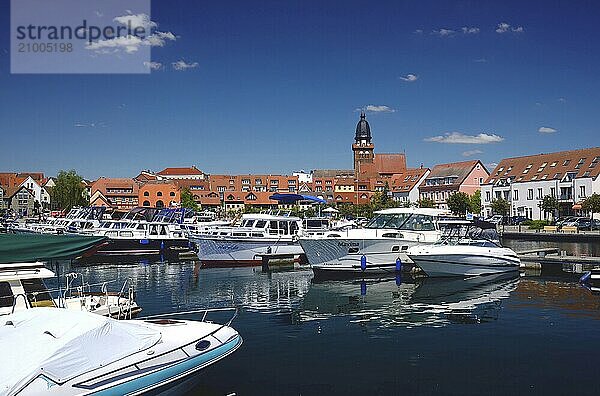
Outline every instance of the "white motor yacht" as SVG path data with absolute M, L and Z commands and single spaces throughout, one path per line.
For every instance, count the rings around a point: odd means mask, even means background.
M 481 221 L 458 223 L 454 226 L 448 228 L 448 234 L 435 244 L 410 248 L 408 254 L 412 261 L 430 277 L 444 276 L 467 276 L 484 275 L 518 271 L 520 267 L 520 260 L 514 250 L 502 246 L 497 237 L 495 225 Z
M 447 212 L 438 209 L 418 208 L 392 208 L 376 212 L 374 217 L 363 228 L 340 230 L 332 230 L 322 235 L 300 236 L 300 243 L 316 275 L 322 275 L 326 273 L 350 274 L 355 273 L 369 273 L 376 274 L 396 271 L 398 258 L 403 263 L 410 262 L 406 254 L 409 247 L 419 244 L 431 244 L 438 240 L 441 235 L 440 229 L 438 224 L 439 216 Z
M 277 214 L 244 214 L 238 226 L 228 227 L 216 227 L 204 233 L 190 234 L 190 239 L 196 246 L 198 250 L 197 254 L 203 266 L 232 266 L 261 265 L 261 255 L 267 254 L 288 255 L 297 260 L 303 251 L 296 238 L 302 227 L 302 222 L 300 218 Z
M 79 311 L 87 311 L 103 316 L 110 316 L 116 318 L 133 318 L 142 310 L 134 300 L 134 289 L 125 282 L 119 292 L 108 292 L 108 282 L 95 285 L 87 284 L 81 274 L 70 273 L 65 276 L 66 284 L 64 289 L 50 290 L 45 286 L 44 279 L 55 278 L 54 272 L 46 268 L 42 262 L 22 263 L 0 264 L 0 315 L 5 315 L 31 308 L 44 307 L 56 307 Z M 56 294 L 57 298 L 53 298 L 52 294 Z
M 136 395 L 169 391 L 176 392 L 172 387 L 176 384 L 180 389 L 201 370 L 231 354 L 241 346 L 242 338 L 230 325 L 232 319 L 224 325 L 204 321 L 180 320 L 161 318 L 120 321 L 88 313 L 48 308 L 38 308 L 17 312 L 0 319 L 0 375 L 0 395 Z

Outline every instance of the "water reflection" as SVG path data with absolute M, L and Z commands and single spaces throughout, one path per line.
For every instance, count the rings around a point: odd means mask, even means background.
M 351 316 L 350 321 L 354 323 L 370 323 L 377 327 L 410 327 L 426 325 L 433 326 L 442 326 L 452 322 L 471 323 L 479 323 L 497 319 L 500 311 L 502 300 L 508 298 L 511 291 L 515 290 L 520 279 L 517 274 L 504 274 L 500 275 L 474 277 L 466 279 L 458 278 L 439 279 L 427 278 L 415 279 L 409 278 L 400 280 L 396 277 L 375 279 L 314 282 L 304 300 L 300 314 L 302 320 L 320 320 L 335 316 Z

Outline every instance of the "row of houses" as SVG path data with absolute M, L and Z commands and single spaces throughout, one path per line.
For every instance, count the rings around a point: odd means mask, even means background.
M 12 172 L 2 172 L 0 175 L 0 212 L 7 210 L 11 210 L 21 215 L 31 215 L 38 211 L 50 208 L 51 202 L 51 197 L 50 193 L 55 184 L 54 179 L 46 177 L 40 172 L 24 172 L 20 173 Z

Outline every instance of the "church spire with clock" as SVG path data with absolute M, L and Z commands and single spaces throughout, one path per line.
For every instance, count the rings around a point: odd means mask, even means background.
M 365 170 L 361 171 L 361 165 L 366 164 L 374 164 L 374 145 L 372 142 L 371 130 L 364 111 L 361 111 L 360 118 L 356 126 L 355 141 L 352 146 L 354 157 L 354 165 L 355 177 L 358 177 Z

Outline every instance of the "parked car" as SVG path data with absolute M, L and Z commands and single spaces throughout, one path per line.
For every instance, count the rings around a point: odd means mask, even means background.
M 530 219 L 525 216 L 513 216 L 508 219 L 508 224 L 511 225 L 518 225 L 526 221 L 530 221 L 532 219 Z
M 501 215 L 493 215 L 493 216 L 486 219 L 485 221 L 486 221 L 493 224 L 502 224 L 503 218 L 503 216 Z
M 561 227 L 570 226 L 575 226 L 579 230 L 585 231 L 589 231 L 600 230 L 600 220 L 587 218 L 588 217 L 577 217 L 563 223 Z
M 574 221 L 577 218 L 572 216 L 568 216 L 566 217 L 560 217 L 555 221 L 555 225 L 560 227 L 564 225 L 565 225 L 565 223 Z

